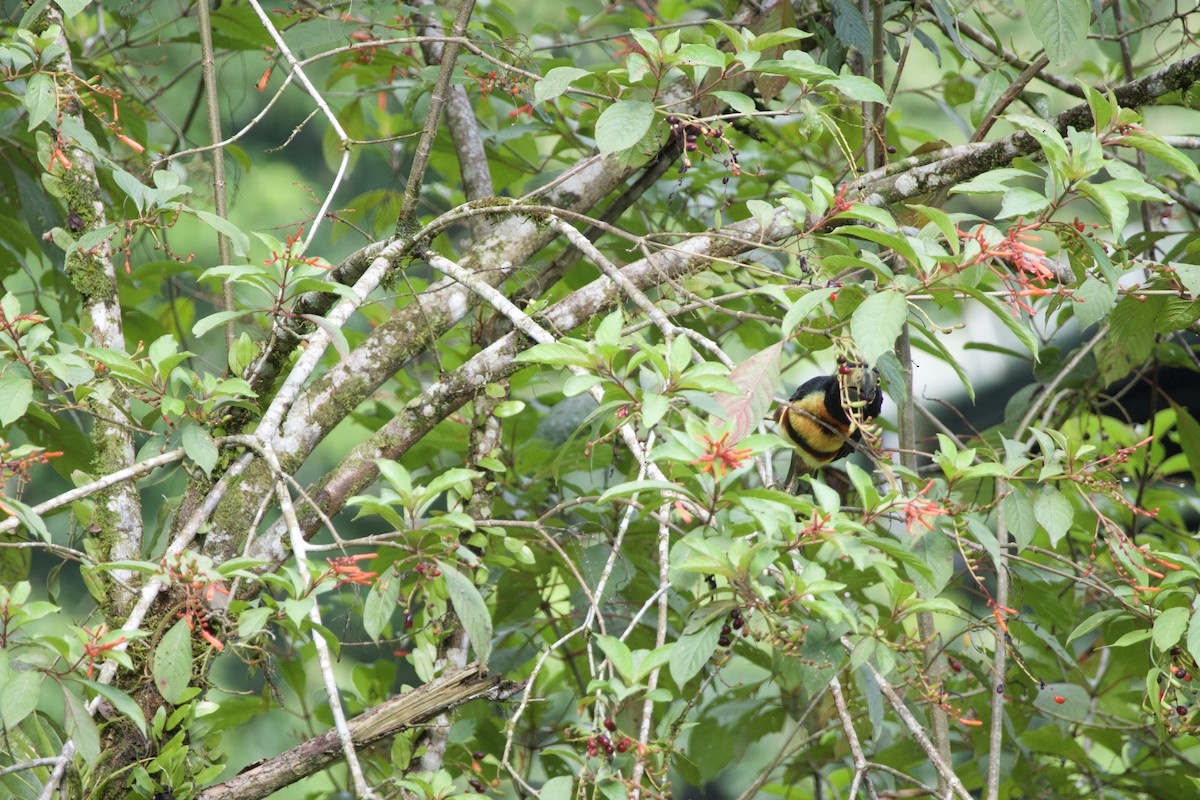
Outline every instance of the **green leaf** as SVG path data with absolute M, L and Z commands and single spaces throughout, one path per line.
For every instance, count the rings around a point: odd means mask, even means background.
M 41 670 L 16 671 L 6 670 L 0 674 L 7 674 L 7 678 L 0 690 L 0 715 L 5 727 L 11 730 L 35 709 L 41 697 L 41 690 L 46 675 Z
M 439 562 L 439 567 L 445 581 L 451 603 L 475 652 L 477 660 L 485 666 L 491 653 L 493 630 L 492 623 L 485 601 L 472 581 L 444 562 Z
M 191 678 L 193 653 L 192 649 L 191 632 L 185 619 L 180 619 L 164 635 L 155 648 L 152 659 L 152 675 L 155 687 L 161 696 L 169 703 L 177 703 L 183 700 Z
M 1035 36 L 1045 47 L 1046 54 L 1054 64 L 1061 65 L 1082 53 L 1090 21 L 1090 9 L 1088 0 L 1026 0 L 1025 4 L 1029 22 Z
M 1194 182 L 1200 182 L 1200 168 L 1187 156 L 1157 136 L 1145 130 L 1128 132 L 1120 139 L 1121 143 L 1140 150 L 1156 157 L 1164 161 L 1174 168 L 1180 171 Z
M 629 149 L 638 143 L 649 129 L 655 115 L 654 104 L 645 101 L 621 100 L 608 107 L 597 120 L 595 134 L 598 149 L 603 154 L 615 153 Z
M 883 353 L 893 350 L 897 338 L 901 332 L 907 318 L 908 305 L 905 296 L 897 290 L 884 289 L 869 296 L 855 310 L 851 319 L 851 334 L 860 353 L 868 363 L 875 363 Z
M 539 104 L 558 97 L 564 93 L 575 80 L 590 74 L 589 70 L 567 66 L 560 66 L 552 69 L 539 81 L 534 85 L 534 101 Z
M 1186 408 L 1172 404 L 1172 408 L 1176 411 L 1176 421 L 1177 437 L 1195 481 L 1200 486 L 1200 424 Z
M 1074 508 L 1070 501 L 1050 485 L 1041 489 L 1034 504 L 1034 514 L 1037 522 L 1048 532 L 1052 546 L 1056 547 L 1064 535 L 1069 531 L 1074 519 Z
M 1192 613 L 1188 630 L 1186 643 L 1188 651 L 1195 661 L 1200 662 L 1200 607 Z
M 68 688 L 68 684 L 64 683 L 62 689 L 64 704 L 64 717 L 65 727 L 74 742 L 78 755 L 87 762 L 96 764 L 100 755 L 100 744 L 98 728 L 81 699 Z
M 364 629 L 372 641 L 378 642 L 380 636 L 390 621 L 396 608 L 400 589 L 400 582 L 396 577 L 393 570 L 389 568 L 372 586 L 363 605 L 363 621 Z
M 712 657 L 720 635 L 720 625 L 710 624 L 698 632 L 681 636 L 676 642 L 670 654 L 669 665 L 670 674 L 677 686 L 682 687 L 705 666 Z
M 248 315 L 255 312 L 249 310 L 243 310 L 239 311 L 221 311 L 205 317 L 194 324 L 192 330 L 192 334 L 197 337 L 202 336 L 211 330 Z
M 1089 198 L 1108 219 L 1113 233 L 1118 239 L 1123 239 L 1123 231 L 1128 218 L 1129 201 L 1124 194 L 1111 188 L 1108 184 L 1094 184 L 1087 181 L 1081 181 L 1077 186 L 1078 191 L 1083 195 Z
M 1028 188 L 1016 187 L 1004 191 L 1001 208 L 997 217 L 1002 218 L 1009 218 L 1021 216 L 1029 216 L 1041 211 L 1049 206 L 1049 200 L 1040 192 Z
M 799 325 L 808 318 L 813 311 L 836 292 L 836 288 L 820 288 L 811 290 L 802 295 L 793 303 L 784 317 L 781 327 L 784 334 L 789 335 Z
M 628 646 L 615 637 L 597 634 L 594 639 L 616 671 L 625 681 L 629 682 L 633 680 L 634 668 L 632 654 Z
M 240 614 L 237 619 L 238 625 L 237 629 L 238 637 L 242 639 L 247 639 L 254 636 L 262 630 L 274 612 L 271 608 L 265 606 L 248 609 Z
M 1093 614 L 1077 625 L 1068 637 L 1065 643 L 1068 645 L 1075 640 L 1098 628 L 1109 621 L 1117 619 L 1130 619 L 1133 615 L 1122 609 L 1109 609 Z
M 1188 627 L 1191 616 L 1187 607 L 1180 606 L 1167 609 L 1158 616 L 1153 625 L 1153 643 L 1159 651 L 1166 652 L 1179 641 Z
M 686 44 L 679 49 L 675 56 L 679 61 L 684 63 L 712 67 L 718 69 L 725 69 L 727 57 L 725 53 L 711 46 L 700 44 Z
M 1005 522 L 1019 553 L 1031 542 L 1036 531 L 1036 523 L 1033 507 L 1025 491 L 1018 485 L 1012 485 L 1010 493 L 1004 498 L 1003 507 L 1005 518 Z
M 249 249 L 249 238 L 239 227 L 215 214 L 186 206 L 181 206 L 182 210 L 191 213 L 217 232 L 227 237 L 234 249 L 235 254 L 241 257 L 245 257 Z
M 763 32 L 748 44 L 751 50 L 760 52 L 777 46 L 812 37 L 812 33 L 805 32 L 793 27 L 789 27 L 774 31 Z
M 131 696 L 117 688 L 89 680 L 81 680 L 80 682 L 104 698 L 133 723 L 143 736 L 147 736 L 146 722 L 145 717 L 141 709 Z
M 23 101 L 29 116 L 29 120 L 27 130 L 32 130 L 56 114 L 57 106 L 57 90 L 53 79 L 48 73 L 38 72 L 31 76 L 26 83 Z
M 742 33 L 719 19 L 709 19 L 708 23 L 716 28 L 720 34 L 726 37 L 733 46 L 736 51 L 746 50 L 746 40 Z
M 561 341 L 537 344 L 518 354 L 514 359 L 519 362 L 540 363 L 554 366 L 576 366 L 586 368 L 592 367 L 592 361 L 587 354 L 565 342 Z
M 1089 276 L 1078 288 L 1074 290 L 1073 295 L 1078 302 L 1073 306 L 1073 315 L 1083 330 L 1088 328 L 1105 318 L 1112 308 L 1116 297 L 1116 290 L 1103 281 Z
M 726 91 L 715 91 L 710 94 L 730 107 L 733 111 L 743 114 L 752 114 L 756 109 L 754 101 L 746 95 L 738 92 Z
M 0 381 L 0 427 L 7 427 L 23 417 L 33 398 L 33 388 L 31 379 L 12 377 L 2 377 Z
M 1004 69 L 995 69 L 982 77 L 976 88 L 970 111 L 971 124 L 977 127 L 982 122 L 985 115 L 1009 86 L 1013 83 Z
M 182 445 L 186 454 L 194 462 L 205 472 L 206 476 L 210 476 L 219 456 L 219 451 L 215 443 L 209 434 L 197 425 L 190 425 L 184 429 L 182 436 Z
M 1003 306 L 994 298 L 971 287 L 960 285 L 958 289 L 976 300 L 986 307 L 1024 344 L 1036 361 L 1038 360 L 1039 346 L 1037 339 L 1027 325 L 1023 324 L 1015 318 L 1012 312 Z
M 879 86 L 868 78 L 862 76 L 842 75 L 827 83 L 851 100 L 883 104 L 887 104 L 887 95 Z
M 572 776 L 567 775 L 560 775 L 549 780 L 543 785 L 538 794 L 540 800 L 571 800 L 574 796 Z

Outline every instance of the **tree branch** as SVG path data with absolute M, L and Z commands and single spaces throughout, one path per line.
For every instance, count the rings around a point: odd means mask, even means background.
M 524 690 L 524 683 L 505 682 L 497 676 L 489 676 L 484 667 L 474 664 L 389 700 L 366 711 L 348 722 L 349 731 L 355 746 L 359 748 L 417 726 L 472 700 L 482 698 L 494 701 L 505 700 Z M 318 772 L 338 760 L 343 751 L 336 731 L 330 730 L 272 759 L 246 769 L 230 780 L 204 790 L 197 800 L 256 800 Z

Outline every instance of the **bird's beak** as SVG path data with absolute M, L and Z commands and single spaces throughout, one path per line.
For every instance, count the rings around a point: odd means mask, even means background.
M 849 399 L 858 407 L 869 403 L 876 397 L 879 387 L 876 371 L 872 368 L 866 367 L 859 367 L 854 369 L 847 384 Z

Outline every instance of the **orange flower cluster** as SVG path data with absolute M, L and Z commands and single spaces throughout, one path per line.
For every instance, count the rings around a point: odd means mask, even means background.
M 377 558 L 377 552 L 358 555 L 326 559 L 330 569 L 318 579 L 317 583 L 331 575 L 338 578 L 335 588 L 348 584 L 370 585 L 373 579 L 377 577 L 377 573 L 364 571 L 359 567 L 357 562 Z
M 735 449 L 729 441 L 730 434 L 726 432 L 717 441 L 706 435 L 702 437 L 706 452 L 690 464 L 700 466 L 702 472 L 711 472 L 718 477 L 722 476 L 728 471 L 738 468 L 751 453 L 752 449 Z

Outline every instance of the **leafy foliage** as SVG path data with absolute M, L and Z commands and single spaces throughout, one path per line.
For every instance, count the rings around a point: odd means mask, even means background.
M 369 795 L 673 796 L 686 784 L 733 797 L 858 795 L 1183 797 L 1196 791 L 1200 627 L 1196 559 L 1200 260 L 1195 9 L 1044 0 L 1009 5 L 798 3 L 486 4 L 454 10 L 366 3 L 266 8 L 253 0 L 201 8 L 159 2 L 110 9 L 72 1 L 10 9 L 1 51 L 0 420 L 0 571 L 0 787 L 14 797 L 254 798 L 289 785 L 290 796 Z M 852 359 L 877 366 L 889 400 L 882 419 L 864 421 L 862 454 L 789 494 L 781 490 L 782 443 L 767 418 L 797 383 Z M 397 693 L 420 707 L 381 723 Z M 941 417 L 927 400 L 963 392 Z

